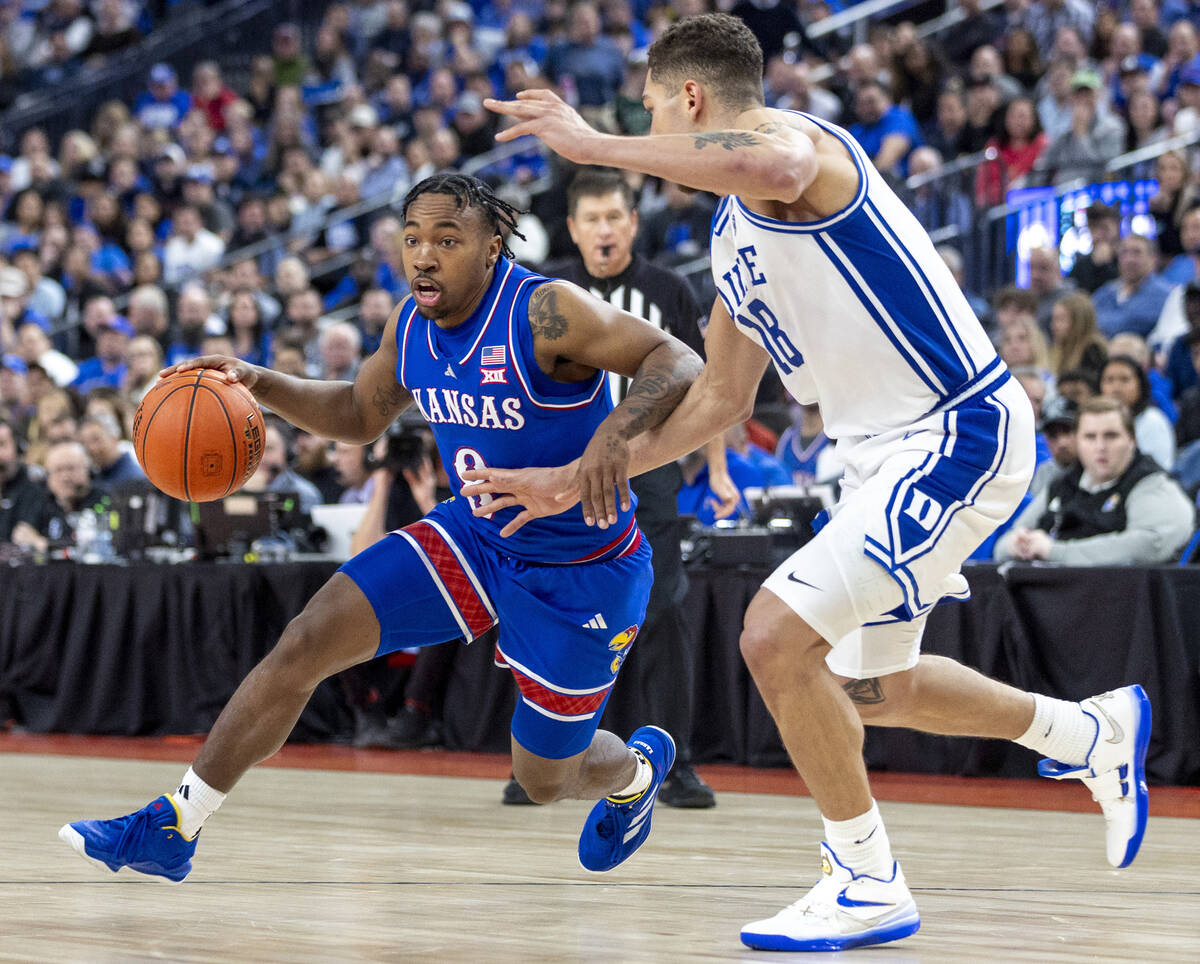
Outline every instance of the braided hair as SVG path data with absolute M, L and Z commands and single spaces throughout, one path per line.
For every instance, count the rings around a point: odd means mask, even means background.
M 450 195 L 456 198 L 458 210 L 469 207 L 478 209 L 498 235 L 504 237 L 503 229 L 523 240 L 527 239 L 516 228 L 518 218 L 523 212 L 497 196 L 486 183 L 472 176 L 449 172 L 431 175 L 419 182 L 411 188 L 403 200 L 401 214 L 403 220 L 407 220 L 408 210 L 417 198 L 426 194 Z M 502 255 L 510 261 L 516 258 L 505 240 L 501 250 Z

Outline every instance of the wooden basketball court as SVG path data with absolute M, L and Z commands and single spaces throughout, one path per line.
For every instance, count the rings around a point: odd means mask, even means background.
M 653 837 L 629 863 L 602 877 L 579 869 L 575 842 L 589 803 L 573 802 L 544 807 L 503 807 L 498 800 L 508 765 L 502 758 L 286 748 L 280 765 L 252 770 L 204 831 L 192 876 L 177 888 L 131 874 L 97 873 L 55 837 L 60 824 L 76 818 L 114 816 L 137 807 L 177 782 L 195 746 L 119 740 L 110 745 L 0 739 L 0 961 L 373 961 L 576 962 L 777 961 L 790 956 L 750 951 L 737 941 L 740 924 L 772 914 L 806 890 L 818 872 L 819 818 L 810 800 L 796 796 L 799 781 L 786 773 L 700 768 L 719 790 L 719 807 L 705 812 L 656 808 Z M 1192 816 L 1155 816 L 1134 867 L 1117 873 L 1104 860 L 1100 814 L 911 802 L 882 802 L 891 837 L 922 912 L 923 930 L 904 942 L 835 955 L 804 955 L 803 960 L 863 959 L 871 962 L 1032 961 L 1195 961 L 1200 940 L 1200 790 L 1166 790 L 1155 810 Z M 876 784 L 880 798 L 972 800 L 977 787 L 1004 781 L 910 780 L 912 793 L 893 775 Z M 138 752 L 159 760 L 60 755 L 65 752 Z M 1030 782 L 1008 781 L 1035 806 Z M 1086 808 L 1077 793 L 1060 797 L 1066 808 Z

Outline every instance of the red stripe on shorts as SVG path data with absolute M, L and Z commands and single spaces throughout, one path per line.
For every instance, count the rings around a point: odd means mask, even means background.
M 592 714 L 603 704 L 611 685 L 597 692 L 575 695 L 558 692 L 512 668 L 513 675 L 524 698 L 542 708 L 553 713 L 565 716 L 586 716 Z
M 429 558 L 467 625 L 474 639 L 489 631 L 493 624 L 492 618 L 466 572 L 451 548 L 437 531 L 427 523 L 419 521 L 408 526 L 403 530 L 415 539 Z

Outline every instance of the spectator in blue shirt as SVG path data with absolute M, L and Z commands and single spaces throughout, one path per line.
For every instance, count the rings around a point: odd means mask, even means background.
M 173 68 L 165 63 L 158 63 L 151 68 L 149 76 L 149 89 L 141 94 L 134 103 L 133 114 L 142 126 L 152 129 L 175 129 L 191 108 L 191 96 L 179 88 L 177 76 Z
M 726 454 L 729 475 L 741 493 L 748 487 L 764 488 L 792 484 L 791 475 L 775 457 L 748 442 L 744 425 L 737 425 L 725 432 Z M 710 488 L 708 466 L 701 450 L 691 456 L 682 465 L 685 482 L 678 495 L 677 502 L 680 515 L 695 515 L 703 525 L 713 526 L 721 500 Z M 732 518 L 749 518 L 751 511 L 743 494 Z
M 564 98 L 569 102 L 574 100 L 586 118 L 589 109 L 606 108 L 613 104 L 624 77 L 624 58 L 619 48 L 601 34 L 601 20 L 595 4 L 582 0 L 571 9 L 569 16 L 568 40 L 554 45 L 549 52 L 546 64 L 547 76 L 563 90 Z
M 1183 252 L 1173 257 L 1162 272 L 1162 277 L 1173 285 L 1185 284 L 1197 278 L 1197 262 L 1200 258 L 1200 207 L 1193 207 L 1184 214 L 1180 223 L 1179 233 Z
M 848 128 L 881 173 L 904 178 L 908 173 L 908 159 L 914 148 L 922 145 L 922 137 L 916 120 L 907 109 L 893 104 L 890 95 L 882 83 L 872 79 L 861 84 L 855 96 L 855 111 L 859 121 Z
M 71 385 L 84 395 L 97 385 L 121 389 L 127 368 L 126 355 L 130 339 L 136 334 L 128 319 L 120 315 L 116 315 L 99 325 L 96 337 L 96 355 L 81 362 L 78 373 Z
M 1099 329 L 1108 339 L 1123 332 L 1131 332 L 1144 337 L 1148 336 L 1157 323 L 1172 285 L 1153 272 L 1158 247 L 1152 239 L 1132 234 L 1121 240 L 1118 250 L 1118 278 L 1103 285 L 1092 295 Z

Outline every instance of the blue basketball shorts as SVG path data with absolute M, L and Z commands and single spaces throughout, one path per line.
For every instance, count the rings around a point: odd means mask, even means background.
M 540 565 L 503 556 L 481 539 L 466 504 L 453 500 L 438 505 L 420 521 L 393 533 L 346 562 L 339 570 L 349 576 L 367 597 L 381 625 L 378 655 L 460 638 L 470 643 L 497 625 L 496 665 L 511 669 L 520 693 L 511 726 L 513 738 L 529 752 L 548 759 L 563 759 L 584 751 L 591 742 L 619 669 L 643 621 L 652 582 L 651 553 L 648 541 L 640 537 L 621 555 L 606 561 L 572 565 Z

